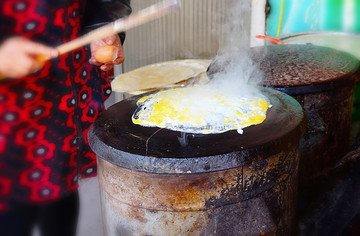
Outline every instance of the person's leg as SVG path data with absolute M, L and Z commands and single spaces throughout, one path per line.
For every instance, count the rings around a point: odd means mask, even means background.
M 33 230 L 37 212 L 37 207 L 33 206 L 29 206 L 25 205 L 27 206 L 22 206 L 12 210 L 4 213 L 0 213 L 0 235 L 5 236 L 31 236 Z
M 39 210 L 38 220 L 39 224 L 39 231 L 42 236 L 76 236 L 76 231 L 79 212 L 79 195 L 77 191 L 66 197 L 56 202 L 50 203 L 42 206 Z

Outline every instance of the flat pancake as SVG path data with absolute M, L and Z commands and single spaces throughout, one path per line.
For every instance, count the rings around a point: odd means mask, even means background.
M 120 75 L 115 78 L 112 82 L 112 87 L 113 91 L 120 92 L 124 92 L 134 94 L 138 94 L 149 91 L 157 89 L 172 87 L 181 85 L 180 82 L 186 82 L 186 81 L 196 77 L 201 73 L 205 73 L 211 61 L 209 60 L 203 60 L 189 59 L 187 60 L 178 60 L 159 63 L 148 65 Z
M 171 130 L 189 133 L 213 134 L 218 133 L 222 133 L 234 129 L 241 133 L 243 128 L 262 123 L 266 117 L 266 111 L 271 106 L 268 99 L 255 90 L 244 96 L 236 96 L 215 91 L 206 87 L 198 87 L 189 87 L 170 89 L 165 90 L 145 96 L 137 101 L 138 108 L 133 115 L 132 120 L 134 124 L 150 127 L 166 128 Z

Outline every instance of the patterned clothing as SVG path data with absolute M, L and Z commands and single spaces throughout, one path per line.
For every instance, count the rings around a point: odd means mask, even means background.
M 41 71 L 25 78 L 12 80 L 8 79 L 0 81 L 0 212 L 15 206 L 20 203 L 39 203 L 60 198 L 77 189 L 79 176 L 90 177 L 96 175 L 96 162 L 95 155 L 88 146 L 87 135 L 88 130 L 100 111 L 104 109 L 103 102 L 111 94 L 111 89 L 107 75 L 97 67 L 89 64 L 90 52 L 89 47 L 78 49 L 47 62 Z M 32 40 L 52 46 L 56 46 L 73 39 L 90 29 L 85 27 L 111 21 L 122 16 L 130 14 L 130 0 L 103 0 L 57 0 L 0 0 L 0 27 L 1 37 L 13 35 L 21 35 Z

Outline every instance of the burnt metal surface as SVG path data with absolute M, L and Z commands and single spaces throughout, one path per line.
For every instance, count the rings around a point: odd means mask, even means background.
M 319 187 L 316 197 L 311 210 L 301 219 L 300 224 L 299 235 L 347 235 L 359 235 L 360 231 L 360 203 L 359 199 L 360 193 L 360 163 L 358 149 L 355 156 L 351 163 L 343 163 L 340 165 L 326 176 L 323 176 L 324 180 L 323 185 Z
M 291 95 L 304 94 L 319 92 L 331 89 L 335 89 L 346 84 L 353 83 L 358 79 L 354 74 L 359 68 L 360 64 L 358 59 L 354 56 L 348 53 L 334 49 L 326 47 L 311 45 L 288 44 L 286 45 L 272 45 L 256 47 L 251 48 L 249 54 L 255 63 L 263 72 L 265 76 L 262 85 L 273 87 L 280 91 L 284 92 Z M 207 73 L 210 77 L 215 73 L 221 72 L 224 68 L 225 63 L 219 63 L 215 61 L 210 64 Z M 233 55 L 223 55 L 224 58 L 229 57 L 228 61 L 232 60 Z
M 304 108 L 308 122 L 308 128 L 302 139 L 302 160 L 300 164 L 300 171 L 305 178 L 309 178 L 317 176 L 323 170 L 336 164 L 343 155 L 348 151 L 350 144 L 351 118 L 355 87 L 352 83 L 334 90 L 330 90 L 319 93 L 315 93 L 302 95 L 297 95 L 293 97 L 298 100 Z
M 360 192 L 360 137 L 358 133 L 349 152 L 338 161 L 333 167 L 324 169 L 317 177 L 317 187 L 314 195 L 314 199 L 308 207 L 302 210 L 301 218 L 298 220 L 299 224 L 298 235 L 305 235 L 360 235 L 360 204 L 359 200 Z
M 216 208 L 221 206 L 235 203 L 252 198 L 261 193 L 272 188 L 289 177 L 291 174 L 297 173 L 298 163 L 298 148 L 296 143 L 288 146 L 285 150 L 268 158 L 269 164 L 261 170 L 255 171 L 251 169 L 251 166 L 245 166 L 226 170 L 207 173 L 161 174 L 140 172 L 118 167 L 100 158 L 98 159 L 100 171 L 99 178 L 111 196 L 120 196 L 121 201 L 127 202 L 131 205 L 138 204 L 142 207 L 147 209 L 187 211 L 200 210 L 204 210 L 208 208 Z
M 334 165 L 346 152 L 349 147 L 349 143 L 351 120 L 351 115 L 353 104 L 355 84 L 359 76 L 359 61 L 353 56 L 347 53 L 333 49 L 325 47 L 310 45 L 272 45 L 274 46 L 259 47 L 253 48 L 252 55 L 256 63 L 264 73 L 265 77 L 264 84 L 292 95 L 301 105 L 304 109 L 308 120 L 308 127 L 303 139 L 302 148 L 302 160 L 300 164 L 300 174 L 306 178 L 312 177 L 325 168 Z
M 263 92 L 270 100 L 272 106 L 268 111 L 267 118 L 262 124 L 245 128 L 242 135 L 234 131 L 213 135 L 188 134 L 186 142 L 178 140 L 184 138 L 181 133 L 164 129 L 144 127 L 132 123 L 131 116 L 137 107 L 136 102 L 141 96 L 133 97 L 118 103 L 101 113 L 89 132 L 89 142 L 98 159 L 98 171 L 103 212 L 105 235 L 252 235 L 291 235 L 294 229 L 296 211 L 298 168 L 300 155 L 299 140 L 305 129 L 306 124 L 301 106 L 297 101 L 288 95 L 269 88 L 263 88 Z
M 304 94 L 323 91 L 331 89 L 335 89 L 343 85 L 351 83 L 355 83 L 356 78 L 353 76 L 359 68 L 359 62 L 357 58 L 350 54 L 337 50 L 331 48 L 311 45 L 273 45 L 269 46 L 252 48 L 251 56 L 255 62 L 265 74 L 264 85 L 273 87 L 288 94 Z
M 296 213 L 297 185 L 299 155 L 299 148 L 297 143 L 292 143 L 275 155 L 268 157 L 268 164 L 262 169 L 256 170 L 250 166 L 246 166 L 209 173 L 164 174 L 148 173 L 131 170 L 116 166 L 100 158 L 98 160 L 100 182 L 104 220 L 106 235 L 291 235 L 294 229 Z M 258 156 L 254 158 L 262 158 Z
M 98 156 L 116 165 L 130 169 L 148 172 L 163 173 L 209 172 L 231 168 L 251 163 L 254 156 L 261 154 L 263 159 L 276 153 L 291 143 L 297 142 L 305 129 L 305 123 L 302 109 L 298 102 L 286 94 L 267 88 L 263 88 L 263 92 L 270 100 L 272 106 L 267 113 L 267 117 L 263 123 L 245 128 L 243 135 L 234 130 L 219 134 L 209 134 L 205 135 L 193 134 L 186 134 L 186 145 L 178 139 L 182 139 L 185 134 L 165 129 L 146 127 L 133 124 L 131 118 L 132 114 L 137 109 L 136 101 L 143 96 L 136 96 L 120 102 L 112 106 L 107 110 L 101 113 L 93 125 L 88 136 L 91 147 Z
M 299 217 L 303 217 L 313 206 L 317 192 L 324 183 L 323 171 L 331 168 L 344 156 L 350 145 L 351 116 L 353 105 L 355 85 L 359 78 L 359 60 L 348 53 L 329 48 L 311 45 L 275 45 L 255 48 L 252 52 L 253 58 L 265 75 L 264 85 L 269 86 L 293 96 L 302 105 L 308 121 L 307 129 L 301 141 L 301 158 L 299 166 L 300 186 Z
M 256 63 L 264 73 L 265 77 L 264 84 L 292 95 L 301 105 L 304 109 L 308 120 L 308 127 L 303 139 L 302 148 L 302 160 L 300 164 L 300 174 L 306 178 L 314 176 L 323 169 L 336 163 L 346 152 L 349 147 L 349 143 L 351 120 L 351 115 L 353 104 L 355 84 L 358 79 L 359 62 L 353 55 L 330 48 L 311 45 L 272 45 L 274 46 L 258 47 L 253 49 L 252 55 Z

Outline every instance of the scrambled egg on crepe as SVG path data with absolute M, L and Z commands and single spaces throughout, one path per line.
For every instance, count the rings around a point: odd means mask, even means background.
M 185 87 L 165 90 L 143 97 L 137 101 L 138 108 L 133 115 L 132 120 L 134 124 L 150 127 L 155 127 L 166 128 L 171 130 L 189 133 L 199 133 L 203 134 L 220 133 L 236 129 L 241 135 L 243 128 L 263 122 L 266 117 L 266 111 L 271 106 L 267 98 L 257 92 L 253 92 L 247 96 L 240 96 L 229 95 L 204 88 L 194 87 Z

